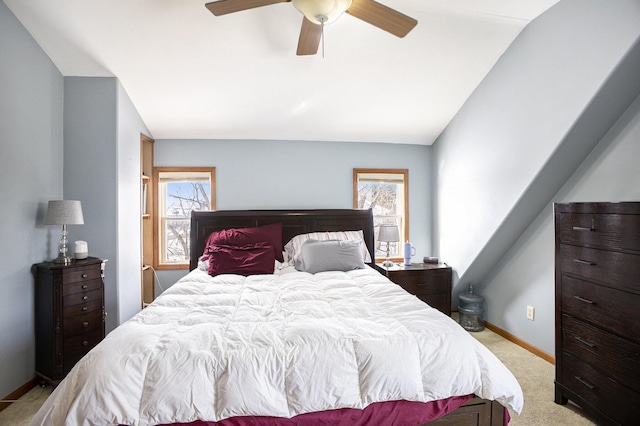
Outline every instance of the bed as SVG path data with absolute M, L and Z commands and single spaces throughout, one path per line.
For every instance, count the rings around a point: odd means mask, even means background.
M 81 424 L 161 424 L 202 426 L 316 425 L 419 425 L 423 423 L 453 425 L 504 425 L 509 421 L 507 406 L 519 414 L 524 401 L 518 382 L 499 360 L 452 320 L 395 285 L 365 262 L 374 257 L 374 228 L 371 210 L 273 210 L 194 212 L 191 221 L 191 271 L 138 314 L 112 332 L 71 370 L 33 419 L 32 425 Z M 242 238 L 253 238 L 268 229 L 267 240 L 248 244 Z M 263 274 L 259 266 L 275 260 L 272 272 Z M 239 255 L 252 260 L 237 267 Z M 274 228 L 281 234 L 273 242 Z

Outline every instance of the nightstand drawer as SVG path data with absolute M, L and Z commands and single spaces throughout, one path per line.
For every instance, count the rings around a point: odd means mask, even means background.
M 64 338 L 66 339 L 72 336 L 85 334 L 96 328 L 101 328 L 103 323 L 101 310 L 65 319 Z
M 97 300 L 102 300 L 102 289 L 99 289 L 86 292 L 73 294 L 68 296 L 64 297 L 63 302 L 63 306 L 66 307 L 86 303 Z
M 69 337 L 64 339 L 64 347 L 65 355 L 71 355 L 84 354 L 99 343 L 103 339 L 101 328 L 95 328 L 82 334 Z
M 415 295 L 421 300 L 430 306 L 448 315 L 450 314 L 449 298 L 446 293 L 432 294 L 419 293 Z
M 414 280 L 404 280 L 404 279 L 396 281 L 394 277 L 394 282 L 404 288 L 408 292 L 412 294 L 434 294 L 445 293 L 449 291 L 449 286 L 446 282 L 438 281 L 431 282 L 426 280 L 423 278 L 417 282 L 407 282 L 410 281 L 416 281 Z
M 68 296 L 74 294 L 86 292 L 102 288 L 102 282 L 100 278 L 86 281 L 77 282 L 72 284 L 67 284 L 63 285 L 63 296 L 67 297 Z
M 399 285 L 407 292 L 416 296 L 429 305 L 439 310 L 447 315 L 451 315 L 451 268 L 445 265 L 437 265 L 416 263 L 409 266 L 399 265 L 395 265 L 391 267 L 385 267 L 381 265 L 376 265 L 377 270 L 388 277 L 393 282 Z
M 66 271 L 62 274 L 57 275 L 54 279 L 54 284 L 59 282 L 65 285 L 72 283 L 87 281 L 101 278 L 101 268 L 98 266 L 88 266 L 76 268 L 72 271 Z
M 626 335 L 628 339 L 632 339 L 640 342 L 637 330 L 632 330 L 630 325 L 640 323 L 640 295 L 624 292 L 568 276 L 562 275 L 562 284 L 561 303 L 563 312 L 574 316 L 608 330 Z
M 66 318 L 74 317 L 81 314 L 90 312 L 98 310 L 102 310 L 103 304 L 101 299 L 99 300 L 93 300 L 67 307 L 63 308 L 63 317 Z

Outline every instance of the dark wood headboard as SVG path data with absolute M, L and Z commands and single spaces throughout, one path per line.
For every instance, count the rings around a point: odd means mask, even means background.
M 193 211 L 191 217 L 190 254 L 190 270 L 195 269 L 198 263 L 198 259 L 204 251 L 206 239 L 211 232 L 234 228 L 243 228 L 261 226 L 276 223 L 282 223 L 283 245 L 296 235 L 312 232 L 331 231 L 363 230 L 365 241 L 373 260 L 375 256 L 373 215 L 371 210 L 353 209 L 316 209 L 314 210 L 243 210 Z

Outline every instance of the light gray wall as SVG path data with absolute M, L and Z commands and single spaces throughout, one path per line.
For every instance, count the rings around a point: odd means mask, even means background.
M 121 85 L 116 78 L 98 77 L 65 77 L 64 137 L 65 151 L 64 197 L 70 199 L 78 199 L 82 201 L 85 225 L 73 227 L 70 242 L 79 239 L 88 241 L 89 255 L 108 259 L 105 270 L 105 305 L 107 313 L 106 328 L 108 332 L 137 313 L 141 307 L 140 293 L 140 133 L 148 131 Z
M 79 199 L 82 203 L 85 224 L 71 227 L 69 241 L 82 240 L 87 241 L 90 256 L 108 259 L 105 270 L 105 307 L 107 312 L 106 325 L 107 330 L 111 330 L 117 326 L 116 234 L 117 220 L 116 118 L 117 94 L 116 90 L 117 80 L 113 78 L 65 77 L 64 128 L 65 157 L 64 196 L 68 199 Z
M 141 275 L 142 255 L 140 242 L 141 238 L 141 163 L 140 134 L 151 135 L 132 102 L 122 85 L 118 82 L 117 87 L 117 148 L 116 157 L 117 179 L 117 244 L 118 324 L 124 322 L 129 319 L 139 311 L 141 306 Z
M 554 239 L 553 202 L 622 201 L 640 201 L 640 103 L 639 97 L 561 189 L 509 251 L 486 278 L 483 294 L 488 304 L 487 312 L 489 321 L 525 340 L 550 354 L 554 354 Z M 528 321 L 525 316 L 527 304 L 536 308 L 535 321 Z
M 56 257 L 61 228 L 43 225 L 47 202 L 54 199 L 62 199 L 63 192 L 63 77 L 51 61 L 4 3 L 0 1 L 0 197 L 3 201 L 0 217 L 2 236 L 0 240 L 0 370 L 0 399 L 34 378 L 35 360 L 34 323 L 34 284 L 30 269 L 32 264 Z
M 158 167 L 179 166 L 216 166 L 217 210 L 237 209 L 340 208 L 353 208 L 353 168 L 405 168 L 409 170 L 409 201 L 410 239 L 416 247 L 417 259 L 431 254 L 431 174 L 429 168 L 431 161 L 431 147 L 424 146 L 369 143 L 357 143 L 282 141 L 166 140 L 156 140 L 154 150 L 154 165 Z M 186 273 L 185 271 L 174 272 L 158 271 L 160 282 L 165 289 Z M 156 287 L 156 295 L 161 290 Z

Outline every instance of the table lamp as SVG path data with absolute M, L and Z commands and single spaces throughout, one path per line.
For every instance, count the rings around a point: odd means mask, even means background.
M 46 225 L 62 225 L 61 239 L 60 241 L 59 256 L 52 262 L 58 264 L 68 265 L 72 262 L 72 258 L 66 255 L 68 251 L 67 244 L 67 225 L 73 225 L 84 224 L 81 202 L 76 200 L 53 200 L 48 202 L 47 214 L 44 223 Z
M 386 267 L 394 266 L 394 263 L 390 259 L 390 243 L 400 241 L 399 230 L 397 225 L 393 224 L 380 224 L 379 227 L 378 237 L 378 241 L 387 243 L 386 252 L 386 258 L 382 265 Z

